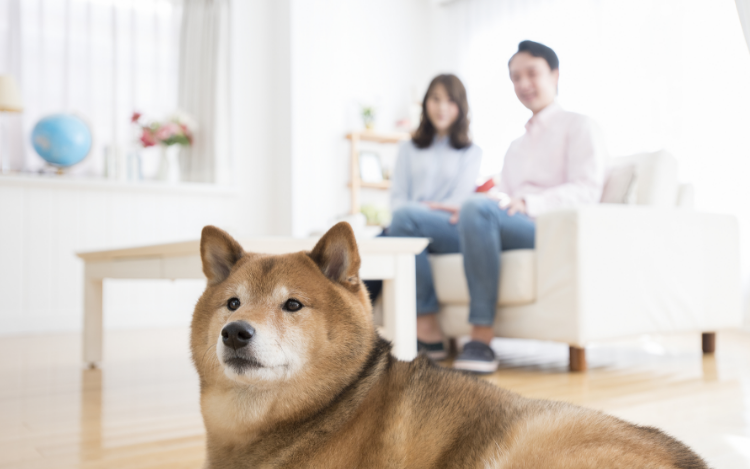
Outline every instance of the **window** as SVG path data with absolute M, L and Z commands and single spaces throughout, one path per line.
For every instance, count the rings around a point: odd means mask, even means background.
M 178 108 L 180 30 L 182 11 L 182 2 L 165 0 L 0 0 L 0 44 L 7 45 L 0 53 L 0 73 L 13 75 L 19 84 L 24 100 L 24 112 L 15 123 L 12 117 L 8 123 L 9 144 L 14 169 L 38 171 L 46 165 L 31 147 L 29 135 L 36 122 L 46 115 L 62 112 L 75 113 L 89 122 L 93 135 L 93 148 L 88 158 L 68 171 L 73 174 L 101 177 L 105 173 L 104 156 L 106 148 L 117 146 L 125 153 L 134 144 L 135 134 L 129 117 L 136 110 L 160 120 Z M 143 169 L 147 176 L 156 171 L 158 148 L 143 151 Z

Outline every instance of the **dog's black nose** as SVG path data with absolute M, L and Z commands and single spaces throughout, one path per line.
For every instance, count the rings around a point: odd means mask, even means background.
M 245 347 L 251 340 L 255 333 L 255 329 L 247 323 L 243 321 L 236 321 L 226 325 L 222 330 L 221 334 L 224 345 L 236 350 Z

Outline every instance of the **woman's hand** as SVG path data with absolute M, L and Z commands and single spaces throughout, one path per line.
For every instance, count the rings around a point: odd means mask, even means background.
M 451 214 L 451 216 L 449 219 L 449 223 L 454 225 L 458 222 L 459 218 L 460 211 L 460 207 L 433 202 L 426 202 L 426 205 L 431 209 L 436 210 L 440 210 L 445 211 Z
M 507 201 L 505 203 L 501 202 L 500 204 L 500 208 L 506 210 L 509 216 L 512 216 L 517 213 L 527 214 L 527 207 L 524 199 L 512 197 Z

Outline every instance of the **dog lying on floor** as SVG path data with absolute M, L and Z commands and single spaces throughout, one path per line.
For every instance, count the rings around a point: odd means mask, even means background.
M 392 357 L 390 343 L 378 337 L 373 324 L 368 296 L 359 276 L 360 258 L 351 226 L 340 222 L 323 236 L 312 251 L 276 256 L 245 252 L 229 234 L 210 225 L 203 229 L 201 243 L 203 269 L 209 284 L 197 304 L 192 321 L 191 344 L 193 360 L 200 377 L 202 413 L 207 431 L 207 468 L 685 468 L 707 468 L 703 460 L 682 443 L 654 428 L 637 426 L 596 411 L 558 402 L 528 399 L 475 378 L 436 366 L 423 356 L 409 363 Z

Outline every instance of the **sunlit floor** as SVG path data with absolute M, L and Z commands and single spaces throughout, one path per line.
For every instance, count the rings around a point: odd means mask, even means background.
M 76 334 L 5 338 L 0 339 L 0 468 L 184 468 L 201 468 L 204 456 L 204 431 L 198 405 L 199 394 L 197 378 L 189 359 L 187 329 L 110 332 L 105 337 L 105 361 L 102 370 L 84 370 L 80 362 L 80 336 Z M 589 372 L 580 374 L 567 373 L 567 345 L 517 340 L 498 340 L 495 345 L 502 359 L 501 369 L 488 380 L 529 397 L 557 399 L 599 409 L 636 423 L 657 426 L 688 443 L 716 469 L 750 468 L 750 332 L 718 333 L 716 356 L 701 356 L 699 335 L 649 337 L 594 346 L 588 350 Z

